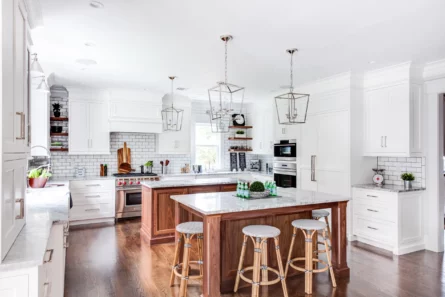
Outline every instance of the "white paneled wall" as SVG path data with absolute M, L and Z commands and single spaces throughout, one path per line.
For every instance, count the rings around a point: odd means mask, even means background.
M 416 178 L 412 185 L 420 187 L 422 186 L 425 187 L 426 183 L 426 171 L 425 164 L 426 166 L 426 161 L 425 157 L 378 157 L 378 169 L 385 169 L 384 176 L 386 184 L 397 185 L 403 185 L 403 181 L 400 177 L 402 173 L 409 172 L 413 173 Z
M 108 164 L 108 174 L 117 173 L 117 150 L 123 147 L 123 142 L 126 141 L 128 146 L 131 150 L 131 163 L 136 172 L 140 170 L 139 166 L 150 160 L 154 161 L 153 173 L 161 173 L 160 160 L 170 160 L 169 173 L 179 173 L 182 166 L 186 163 L 190 163 L 190 155 L 169 155 L 157 154 L 155 151 L 156 145 L 156 139 L 155 134 L 141 133 L 123 133 L 118 132 L 110 134 L 111 155 L 69 155 L 66 153 L 52 153 L 52 160 L 53 172 L 55 176 L 73 176 L 74 168 L 78 167 L 82 167 L 86 168 L 86 174 L 90 176 L 100 174 L 100 164 Z

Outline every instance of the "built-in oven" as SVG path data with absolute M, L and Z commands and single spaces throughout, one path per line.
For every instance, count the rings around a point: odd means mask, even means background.
M 279 140 L 281 141 L 275 143 L 274 146 L 274 160 L 281 161 L 296 161 L 297 153 L 297 148 L 296 141 L 295 139 L 292 139 L 288 140 Z
M 296 166 L 297 166 L 296 162 L 274 162 L 274 182 L 275 180 L 277 186 L 279 187 L 288 188 L 296 188 L 297 186 L 297 170 Z
M 116 219 L 123 218 L 136 217 L 140 217 L 141 215 L 142 194 L 142 190 L 140 186 L 132 189 L 126 188 L 117 189 L 116 196 Z

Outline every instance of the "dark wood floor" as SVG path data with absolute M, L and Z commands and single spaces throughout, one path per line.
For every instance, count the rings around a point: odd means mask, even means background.
M 174 249 L 173 244 L 159 245 L 150 248 L 141 243 L 139 235 L 140 220 L 123 221 L 115 226 L 105 226 L 94 228 L 83 228 L 71 229 L 69 239 L 70 247 L 67 251 L 65 289 L 65 297 L 124 297 L 143 296 L 148 297 L 177 296 L 179 286 L 169 287 L 170 267 Z M 351 269 L 350 280 L 338 280 L 338 287 L 333 289 L 326 273 L 318 274 L 314 279 L 314 292 L 312 296 L 348 296 L 355 297 L 366 296 L 373 297 L 380 296 L 384 297 L 405 296 L 420 297 L 445 296 L 445 277 L 443 253 L 418 252 L 398 257 L 386 252 L 372 248 L 366 245 L 354 243 L 348 247 L 348 262 Z M 296 276 L 287 280 L 290 296 L 304 296 L 304 276 Z M 260 297 L 277 297 L 282 296 L 281 286 L 279 284 L 262 289 Z M 200 282 L 192 282 L 189 286 L 188 297 L 199 296 L 201 289 Z M 250 296 L 250 287 L 241 290 L 236 294 L 225 294 L 224 297 L 232 296 L 241 297 Z

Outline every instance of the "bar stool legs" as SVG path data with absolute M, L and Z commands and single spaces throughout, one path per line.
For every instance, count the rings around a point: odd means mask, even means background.
M 335 278 L 333 269 L 331 260 L 331 256 L 329 252 L 327 252 L 326 251 L 327 262 L 328 260 L 329 270 L 330 274 L 332 283 L 333 283 L 333 287 L 336 287 L 336 280 Z M 325 249 L 328 251 L 329 248 L 328 243 L 326 237 L 326 232 L 327 231 L 323 230 L 323 234 Z
M 278 236 L 280 233 L 279 229 L 271 226 L 261 225 L 254 225 L 243 228 L 244 238 L 238 268 L 238 273 L 235 281 L 234 292 L 237 292 L 239 287 L 240 279 L 252 284 L 252 297 L 258 297 L 259 295 L 260 286 L 263 286 L 275 284 L 281 281 L 284 296 L 288 297 L 284 271 L 280 253 L 279 240 Z M 278 270 L 267 266 L 268 264 L 268 256 L 267 241 L 269 237 L 274 239 L 276 255 L 278 264 Z M 243 264 L 246 250 L 247 243 L 249 236 L 254 244 L 254 261 L 253 266 L 243 268 Z M 269 281 L 268 276 L 269 270 L 277 275 L 277 278 Z M 248 279 L 244 274 L 244 272 L 252 270 L 252 279 Z
M 170 286 L 173 286 L 174 284 L 175 276 L 174 269 L 178 267 L 179 263 L 180 247 L 181 247 L 182 239 L 182 235 L 180 235 L 178 240 L 176 244 L 175 251 L 174 259 L 172 268 L 170 282 Z
M 184 246 L 183 261 L 182 274 L 180 286 L 180 297 L 185 297 L 186 295 L 187 285 L 189 277 L 189 262 L 191 245 L 190 241 L 191 237 L 190 234 L 185 234 L 184 237 L 185 237 Z

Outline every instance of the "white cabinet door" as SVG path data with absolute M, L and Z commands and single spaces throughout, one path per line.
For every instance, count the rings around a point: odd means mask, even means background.
M 1 235 L 0 239 L 1 243 L 1 259 L 3 259 L 6 255 L 20 231 L 23 227 L 25 223 L 25 214 L 24 210 L 25 202 L 26 177 L 27 167 L 27 158 L 3 162 L 2 171 L 2 193 L 0 210 L 1 208 Z
M 20 275 L 22 276 L 17 276 L 4 278 L 0 278 L 0 296 L 5 297 L 28 297 L 28 287 L 29 289 L 28 276 L 26 275 Z
M 264 127 L 265 125 L 263 115 L 264 117 L 264 111 L 256 105 L 253 109 L 252 118 L 252 127 L 253 127 L 250 132 L 246 130 L 246 132 L 251 133 L 252 141 L 251 141 L 253 152 L 253 153 L 258 154 L 263 154 L 264 148 L 264 133 L 263 135 Z
M 89 153 L 106 154 L 110 154 L 110 140 L 108 120 L 108 107 L 106 102 L 88 102 L 89 133 Z
M 395 86 L 387 89 L 388 98 L 386 119 L 385 126 L 385 140 L 384 151 L 387 153 L 391 153 L 398 155 L 409 154 L 410 142 L 410 106 L 410 98 L 409 87 L 404 84 L 403 85 Z
M 89 150 L 90 142 L 90 138 L 88 110 L 88 102 L 70 101 L 69 106 L 69 154 L 78 154 L 87 153 Z
M 65 257 L 64 252 L 64 226 L 61 224 L 55 224 L 51 229 L 50 237 L 48 241 L 47 248 L 48 253 L 51 257 L 50 261 L 44 265 L 48 265 L 47 270 L 47 282 L 50 288 L 48 297 L 62 297 L 64 294 L 64 278 L 65 274 L 64 267 Z
M 316 190 L 317 187 L 316 182 L 311 179 L 312 160 L 316 161 L 316 157 L 318 148 L 318 116 L 308 116 L 306 123 L 302 125 L 301 130 L 301 135 L 300 140 L 297 144 L 297 154 L 299 162 L 300 172 L 300 185 L 297 184 L 297 187 L 306 190 Z
M 29 151 L 28 138 L 28 62 L 29 59 L 27 47 L 27 19 L 25 7 L 22 1 L 18 0 L 10 1 L 3 1 L 3 38 L 4 42 L 2 58 L 3 64 L 3 88 L 3 153 L 20 153 Z
M 366 135 L 365 154 L 374 154 L 379 153 L 384 151 L 384 147 L 385 137 L 388 131 L 385 125 L 385 121 L 387 116 L 388 108 L 388 94 L 386 89 L 379 89 L 377 90 L 373 90 L 366 93 L 365 106 L 365 119 Z

